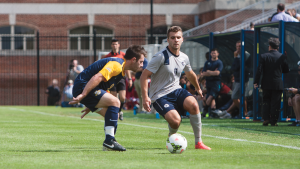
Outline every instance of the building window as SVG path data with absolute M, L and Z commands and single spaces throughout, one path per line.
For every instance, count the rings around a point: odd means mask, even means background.
M 110 49 L 110 45 L 113 35 L 113 31 L 109 29 L 101 27 L 95 26 L 82 26 L 84 27 L 79 27 L 71 30 L 69 31 L 70 43 L 70 47 L 68 47 L 72 50 L 92 50 L 93 48 L 93 30 L 96 30 L 96 49 L 103 50 Z
M 35 31 L 32 29 L 26 27 L 18 26 L 10 25 L 12 26 L 8 26 L 0 27 L 0 35 L 1 41 L 0 39 L 1 44 L 0 46 L 1 50 L 27 50 L 34 49 L 34 43 Z

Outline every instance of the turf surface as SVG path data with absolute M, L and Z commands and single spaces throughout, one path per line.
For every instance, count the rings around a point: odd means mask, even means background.
M 102 152 L 102 144 L 104 139 L 103 118 L 95 113 L 88 114 L 84 119 L 80 119 L 80 109 L 76 108 L 42 107 L 0 106 L 0 168 L 69 168 L 155 168 L 258 168 L 300 168 L 300 127 L 288 127 L 286 123 L 279 123 L 279 127 L 264 127 L 261 123 L 245 120 L 229 119 L 225 120 L 215 119 L 202 119 L 203 125 L 203 140 L 206 145 L 212 147 L 211 151 L 194 149 L 194 139 L 193 132 L 188 119 L 183 119 L 179 132 L 188 139 L 188 149 L 182 154 L 170 154 L 165 146 L 168 132 L 167 124 L 164 119 L 156 119 L 154 115 L 141 114 L 135 115 L 130 111 L 124 112 L 124 121 L 119 122 L 116 138 L 120 144 L 127 148 L 127 152 Z

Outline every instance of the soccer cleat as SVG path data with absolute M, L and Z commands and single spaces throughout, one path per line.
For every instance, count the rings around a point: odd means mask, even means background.
M 195 145 L 195 149 L 202 149 L 207 150 L 211 150 L 211 148 L 205 145 L 204 144 L 203 142 L 199 142 Z
M 127 150 L 114 139 L 112 139 L 108 141 L 105 140 L 103 143 L 103 151 L 125 151 Z
M 121 112 L 123 111 L 119 112 L 119 118 L 122 122 L 123 118 L 123 112 Z

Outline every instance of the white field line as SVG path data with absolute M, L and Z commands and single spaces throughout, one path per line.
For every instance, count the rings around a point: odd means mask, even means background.
M 287 148 L 291 149 L 300 150 L 300 147 L 283 145 L 271 143 L 255 141 L 252 141 L 244 139 L 236 139 L 224 137 L 217 136 L 207 135 L 202 134 L 202 136 L 215 138 L 220 139 L 230 140 L 237 141 L 255 143 L 267 145 L 280 147 Z M 80 119 L 80 117 L 70 116 L 66 116 L 54 114 L 37 111 L 29 110 L 14 108 L 9 108 L 7 109 L 18 111 L 30 112 L 38 114 L 51 116 L 62 117 L 67 117 L 71 118 Z M 148 126 L 134 124 L 128 123 L 121 123 L 119 124 L 132 126 L 139 127 L 155 129 L 164 130 L 168 130 L 167 128 L 163 128 Z M 104 120 L 95 119 L 87 118 L 82 119 L 85 120 L 96 121 L 103 122 L 104 124 Z M 190 134 L 192 135 L 195 133 L 183 131 L 179 130 L 180 133 Z M 6 109 L 8 108 L 0 107 L 2 109 Z

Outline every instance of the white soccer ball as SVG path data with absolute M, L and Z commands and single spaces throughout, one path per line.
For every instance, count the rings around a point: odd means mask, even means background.
M 180 134 L 176 133 L 174 134 L 173 134 L 168 138 L 166 142 L 166 146 L 170 153 L 173 153 L 180 154 L 186 150 L 187 146 L 187 141 L 185 137 Z

